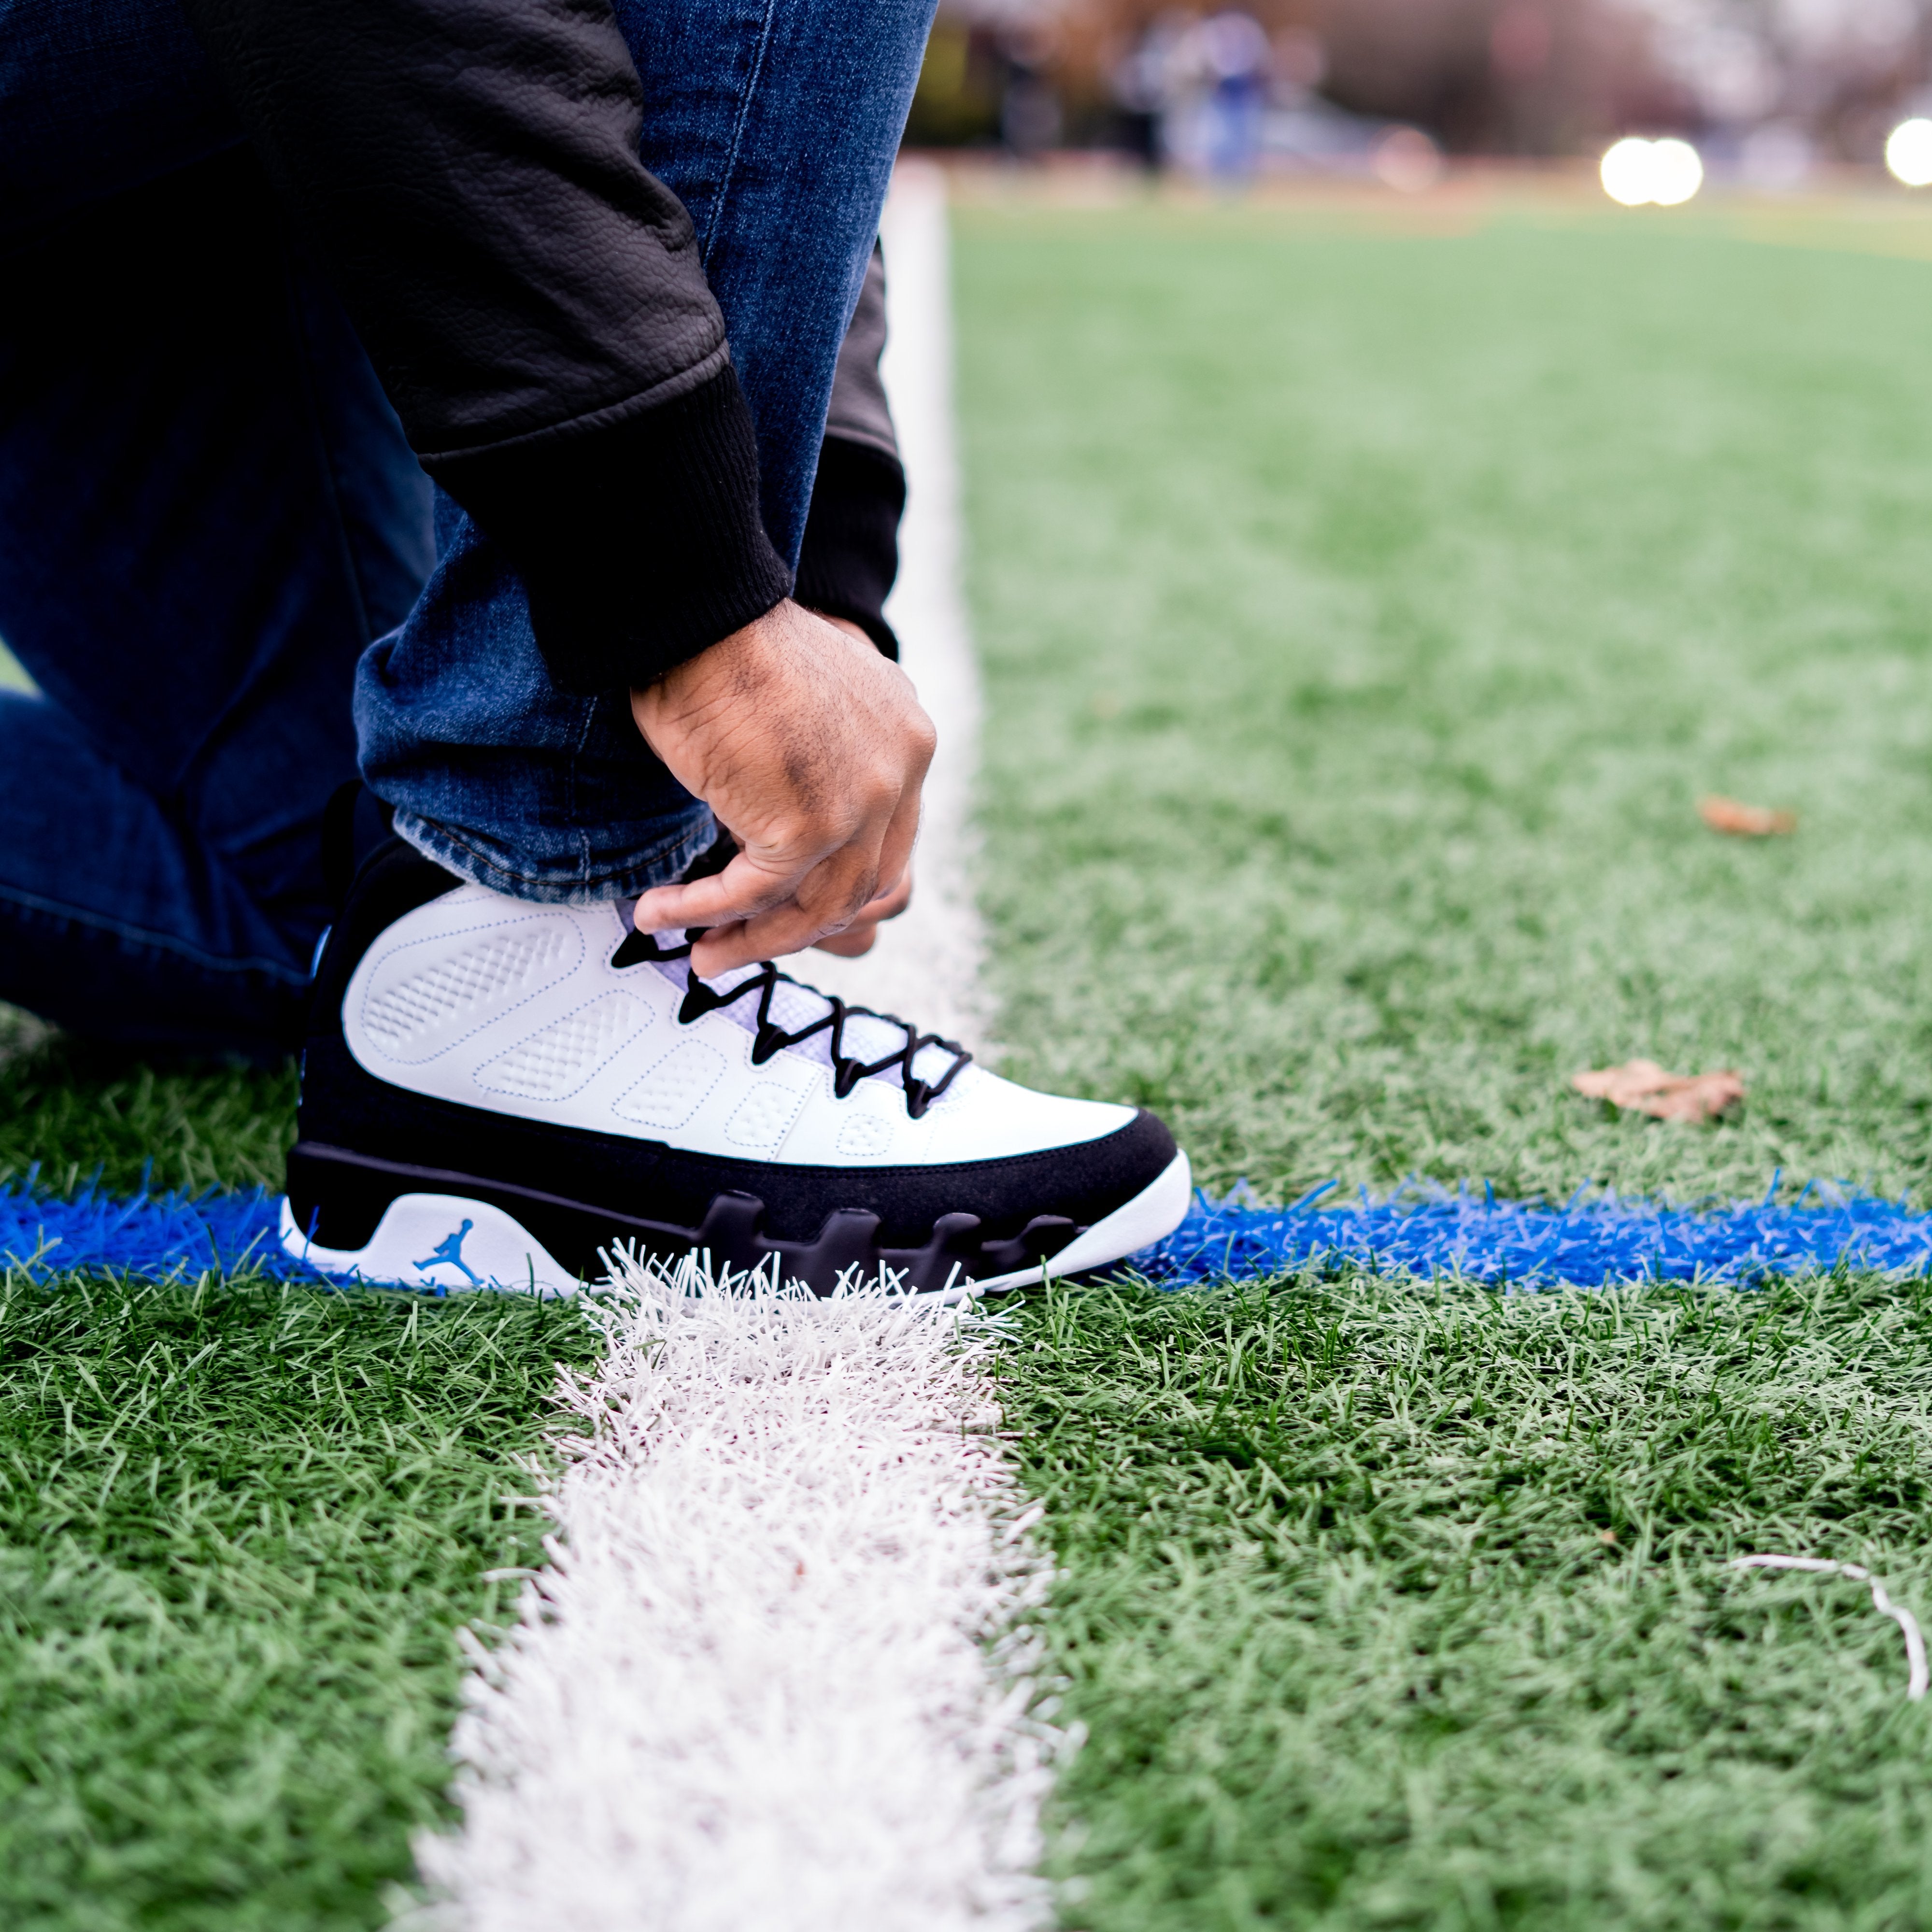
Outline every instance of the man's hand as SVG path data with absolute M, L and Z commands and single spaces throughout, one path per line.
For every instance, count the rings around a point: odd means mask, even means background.
M 842 957 L 860 957 L 871 950 L 878 937 L 878 928 L 884 921 L 898 916 L 909 905 L 913 890 L 913 870 L 910 863 L 896 886 L 869 902 L 843 932 L 814 941 L 815 949 Z
M 693 969 L 703 978 L 803 948 L 844 930 L 903 881 L 917 827 L 920 791 L 935 746 L 935 732 L 903 672 L 866 641 L 788 602 L 632 695 L 633 713 L 646 741 L 686 788 L 706 801 L 742 849 L 721 874 L 688 884 L 658 887 L 639 898 L 634 917 L 639 930 L 709 927 L 693 952 Z

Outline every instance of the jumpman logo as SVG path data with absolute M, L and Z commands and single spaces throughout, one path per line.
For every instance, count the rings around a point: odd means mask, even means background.
M 460 1228 L 445 1238 L 428 1258 L 413 1262 L 412 1265 L 424 1269 L 446 1263 L 456 1268 L 466 1275 L 472 1286 L 482 1287 L 481 1279 L 462 1258 L 461 1249 L 464 1240 L 475 1226 L 472 1220 L 465 1218 Z

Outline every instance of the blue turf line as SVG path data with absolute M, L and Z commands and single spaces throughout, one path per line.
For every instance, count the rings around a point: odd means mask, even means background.
M 260 1189 L 190 1196 L 175 1193 L 117 1198 L 90 1188 L 68 1200 L 48 1198 L 29 1186 L 0 1187 L 0 1260 L 42 1276 L 55 1270 L 104 1268 L 158 1277 L 178 1274 L 190 1279 L 210 1269 L 230 1272 L 251 1265 L 277 1279 L 314 1282 L 322 1279 L 314 1268 L 286 1256 L 276 1239 L 279 1197 Z
M 1688 1208 L 1606 1196 L 1586 1201 L 1582 1190 L 1564 1207 L 1498 1200 L 1490 1189 L 1408 1187 L 1384 1200 L 1328 1201 L 1340 1185 L 1332 1182 L 1282 1210 L 1256 1207 L 1235 1194 L 1217 1204 L 1202 1195 L 1175 1234 L 1136 1259 L 1152 1279 L 1172 1284 L 1267 1274 L 1319 1256 L 1515 1288 L 1700 1280 L 1738 1285 L 1846 1263 L 1918 1275 L 1932 1271 L 1932 1214 L 1914 1214 L 1905 1204 L 1809 1186 L 1795 1203 L 1776 1204 L 1776 1177 L 1762 1202 Z
M 1914 1214 L 1904 1204 L 1808 1188 L 1796 1202 L 1775 1204 L 1776 1180 L 1761 1203 L 1691 1209 L 1580 1194 L 1563 1208 L 1497 1200 L 1486 1186 L 1454 1192 L 1414 1186 L 1384 1199 L 1331 1200 L 1340 1184 L 1316 1190 L 1286 1209 L 1258 1208 L 1240 1190 L 1220 1204 L 1202 1196 L 1175 1234 L 1135 1258 L 1136 1266 L 1155 1280 L 1172 1284 L 1269 1274 L 1314 1258 L 1349 1260 L 1427 1276 L 1442 1273 L 1507 1288 L 1700 1279 L 1739 1285 L 1840 1263 L 1920 1275 L 1932 1271 L 1932 1214 Z M 284 1255 L 275 1238 L 277 1198 L 264 1190 L 114 1198 L 91 1189 L 69 1200 L 49 1198 L 28 1186 L 0 1188 L 0 1259 L 44 1276 L 54 1270 L 92 1268 L 184 1277 L 253 1264 L 276 1280 L 319 1281 L 316 1270 Z

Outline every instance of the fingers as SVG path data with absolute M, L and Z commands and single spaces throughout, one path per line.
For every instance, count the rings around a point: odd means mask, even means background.
M 865 916 L 868 901 L 890 897 L 905 874 L 918 824 L 919 795 L 935 743 L 935 732 L 905 676 L 864 640 L 787 602 L 632 695 L 633 712 L 646 740 L 671 772 L 733 832 L 743 848 L 716 878 L 652 890 L 638 901 L 634 920 L 646 932 L 700 928 L 693 968 L 705 977 L 877 922 L 885 909 Z M 854 933 L 852 950 L 870 943 Z
M 814 854 L 802 864 L 780 868 L 747 851 L 740 850 L 722 872 L 697 881 L 654 888 L 639 897 L 634 911 L 634 922 L 640 932 L 658 932 L 683 928 L 734 926 L 791 898 L 820 855 Z
M 828 934 L 836 934 L 847 928 L 874 896 L 878 874 L 860 848 L 848 847 L 816 868 L 796 896 L 736 923 L 714 926 L 694 946 L 692 966 L 701 977 L 712 978 L 737 966 L 802 950 Z
M 909 906 L 913 891 L 913 874 L 909 867 L 895 885 L 882 889 L 854 919 L 854 925 L 874 925 L 899 916 Z
M 796 952 L 859 928 L 850 945 L 825 946 L 849 957 L 869 949 L 877 922 L 902 912 L 911 895 L 910 856 L 918 826 L 920 803 L 916 790 L 903 795 L 885 826 L 874 856 L 862 837 L 812 865 L 776 868 L 758 854 L 742 850 L 722 872 L 702 880 L 652 889 L 636 902 L 633 920 L 640 932 L 705 928 L 693 952 L 694 970 L 708 979 L 745 964 Z
M 873 949 L 877 937 L 876 925 L 856 922 L 842 933 L 824 937 L 814 943 L 814 949 L 838 957 L 850 958 L 862 956 Z
M 868 854 L 865 841 L 854 841 L 820 861 L 778 868 L 755 852 L 742 850 L 716 875 L 688 883 L 656 888 L 640 896 L 633 910 L 634 924 L 643 932 L 708 928 L 693 957 L 701 976 L 712 976 L 737 964 L 802 950 L 823 936 L 844 929 L 874 897 L 879 876 L 876 857 Z
M 687 885 L 660 887 L 640 897 L 634 916 L 640 930 L 706 928 L 693 948 L 693 968 L 700 977 L 713 978 L 740 966 L 804 950 L 859 923 L 874 904 L 897 900 L 874 914 L 866 928 L 902 910 L 910 893 L 910 860 L 920 821 L 920 791 L 916 780 L 900 793 L 874 848 L 865 833 L 874 829 L 879 814 L 854 838 L 813 864 L 780 868 L 753 850 L 741 851 L 721 874 Z M 869 949 L 870 936 L 854 941 L 854 952 Z
M 896 916 L 909 899 L 911 889 L 911 858 L 919 826 L 921 808 L 921 791 L 924 772 L 922 766 L 918 778 L 902 794 L 881 842 L 877 870 L 882 897 L 902 888 L 902 896 L 890 913 L 880 913 L 878 917 Z
M 919 791 L 916 784 L 902 794 L 872 854 L 862 836 L 812 868 L 794 891 L 736 886 L 732 875 L 750 855 L 742 854 L 722 874 L 687 887 L 661 888 L 640 899 L 636 916 L 640 928 L 650 931 L 676 924 L 710 927 L 693 949 L 693 966 L 701 977 L 712 978 L 740 965 L 802 951 L 863 922 L 868 928 L 904 909 L 910 891 L 910 860 L 920 816 Z M 693 904 L 724 908 L 712 918 L 688 915 Z M 868 936 L 854 948 L 862 952 L 872 944 Z M 706 896 L 706 886 L 720 889 Z
M 897 917 L 906 910 L 912 894 L 912 876 L 909 869 L 896 886 L 878 894 L 856 915 L 844 932 L 823 937 L 815 942 L 814 949 L 842 957 L 857 957 L 872 950 L 876 939 L 878 926 L 887 920 Z

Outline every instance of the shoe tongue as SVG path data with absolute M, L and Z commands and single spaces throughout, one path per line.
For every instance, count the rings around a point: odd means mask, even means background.
M 952 1048 L 935 1042 L 925 1046 L 913 1057 L 910 1071 L 914 1078 L 934 1085 L 953 1068 L 958 1057 Z
M 832 1010 L 830 998 L 811 987 L 781 978 L 774 983 L 770 1012 L 773 1022 L 788 1032 L 799 1032 L 824 1018 Z M 848 1021 L 847 1032 L 849 1039 L 851 1023 Z
M 849 1014 L 843 1032 L 844 1049 L 848 1058 L 869 1063 L 895 1053 L 902 1052 L 908 1042 L 908 1028 L 872 1014 Z

